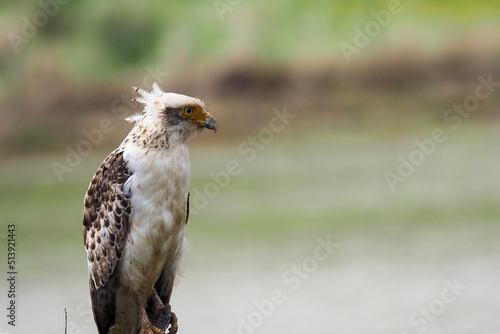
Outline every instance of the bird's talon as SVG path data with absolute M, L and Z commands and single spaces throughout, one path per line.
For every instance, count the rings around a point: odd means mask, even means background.
M 142 326 L 139 332 L 139 334 L 164 334 L 166 333 L 162 330 L 151 324 L 147 324 L 149 325 Z
M 173 334 L 177 333 L 178 329 L 178 321 L 177 317 L 174 312 L 170 312 L 171 319 L 170 322 L 170 328 L 168 334 Z M 170 309 L 170 306 L 169 307 Z
M 163 315 L 167 316 L 171 313 L 171 309 L 169 305 L 167 306 L 165 306 L 156 310 L 153 316 L 153 320 L 152 323 L 156 324 L 160 316 Z

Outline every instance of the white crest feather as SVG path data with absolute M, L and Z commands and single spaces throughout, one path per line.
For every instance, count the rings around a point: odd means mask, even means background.
M 134 123 L 138 121 L 142 116 L 141 114 L 137 114 L 130 116 L 125 119 L 127 122 Z
M 153 89 L 151 92 L 147 92 L 147 91 L 141 88 L 139 88 L 133 87 L 134 90 L 138 92 L 141 96 L 137 98 L 134 99 L 135 101 L 148 105 L 152 104 L 157 101 L 161 101 L 161 96 L 164 92 L 161 89 L 156 82 L 154 83 L 153 84 Z
M 198 99 L 181 94 L 171 93 L 165 93 L 155 81 L 152 86 L 152 90 L 149 92 L 141 88 L 133 87 L 134 90 L 140 94 L 140 96 L 131 100 L 145 104 L 143 113 L 147 113 L 156 110 L 163 110 L 167 107 L 178 108 L 190 104 L 196 104 L 204 108 L 203 102 Z M 142 116 L 140 113 L 129 117 L 126 120 L 130 122 L 137 122 Z
M 156 82 L 154 82 L 152 88 L 153 86 L 153 91 L 151 92 L 159 96 L 163 94 L 164 93 L 163 91 Z

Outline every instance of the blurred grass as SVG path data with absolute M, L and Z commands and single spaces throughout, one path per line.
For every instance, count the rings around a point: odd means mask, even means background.
M 81 139 L 81 129 L 93 126 L 98 114 L 117 118 L 111 110 L 114 100 L 130 93 L 130 85 L 151 86 L 148 68 L 170 74 L 160 83 L 166 89 L 203 97 L 209 105 L 218 108 L 218 119 L 234 122 L 225 140 L 234 136 L 241 126 L 257 125 L 270 105 L 294 104 L 303 112 L 320 110 L 311 117 L 320 121 L 339 117 L 356 125 L 366 123 L 373 127 L 396 128 L 404 133 L 407 124 L 435 119 L 435 112 L 461 99 L 472 91 L 478 75 L 498 74 L 500 8 L 493 0 L 482 0 L 473 3 L 464 1 L 401 1 L 404 10 L 392 17 L 389 26 L 383 28 L 350 64 L 346 61 L 339 46 L 341 42 L 354 43 L 355 27 L 361 28 L 374 19 L 371 12 L 387 9 L 387 1 L 345 0 L 312 2 L 303 0 L 266 2 L 262 0 L 241 2 L 219 17 L 213 2 L 185 1 L 181 3 L 127 0 L 119 2 L 75 1 L 60 5 L 57 13 L 15 54 L 7 38 L 0 43 L 0 139 L 5 144 L 0 147 L 0 154 L 24 151 L 56 150 L 63 151 L 66 144 L 73 145 Z M 21 34 L 25 18 L 29 19 L 41 9 L 39 1 L 3 3 L 0 13 L 0 34 L 13 33 Z M 496 96 L 486 102 L 492 110 L 498 102 Z
M 29 43 L 21 46 L 21 52 L 12 54 L 8 43 L 0 44 L 4 59 L 3 64 L 10 63 L 2 80 L 4 84 L 19 76 L 26 76 L 36 64 L 50 58 L 75 80 L 111 82 L 142 73 L 145 66 L 159 63 L 165 68 L 189 67 L 193 64 L 202 65 L 254 58 L 266 63 L 277 64 L 332 60 L 345 63 L 339 47 L 340 42 L 353 42 L 355 26 L 362 27 L 373 18 L 369 12 L 387 9 L 387 1 L 345 0 L 312 2 L 303 0 L 266 2 L 262 0 L 242 2 L 224 13 L 221 21 L 212 1 L 201 2 L 192 0 L 179 3 L 150 1 L 140 2 L 130 0 L 103 3 L 96 0 L 72 1 L 60 6 L 59 10 Z M 494 0 L 466 1 L 401 1 L 402 11 L 391 19 L 391 23 L 363 52 L 364 59 L 389 51 L 396 45 L 434 54 L 451 47 L 459 39 L 482 39 L 480 32 L 483 27 L 498 28 L 499 7 Z M 0 31 L 20 33 L 23 23 L 20 18 L 29 17 L 41 10 L 38 1 L 4 3 L 1 16 L 4 20 L 0 27 Z
M 267 245 L 353 229 L 400 237 L 421 229 L 477 224 L 492 229 L 499 214 L 495 184 L 499 162 L 491 152 L 497 151 L 498 93 L 482 104 L 482 111 L 456 133 L 403 184 L 399 184 L 395 193 L 390 192 L 383 177 L 384 171 L 397 169 L 398 154 L 407 154 L 414 148 L 413 139 L 428 136 L 428 130 L 441 125 L 442 112 L 474 91 L 478 75 L 497 74 L 500 8 L 494 0 L 464 1 L 401 1 L 404 8 L 351 65 L 346 63 L 338 44 L 354 41 L 354 27 L 362 27 L 373 18 L 369 12 L 387 8 L 387 1 L 345 0 L 333 1 L 243 1 L 220 19 L 211 1 L 158 2 L 75 0 L 60 6 L 60 11 L 16 54 L 6 39 L 0 45 L 0 136 L 3 140 L 0 170 L 0 212 L 4 221 L 18 224 L 21 257 L 35 266 L 46 253 L 83 254 L 81 228 L 82 201 L 90 179 L 116 138 L 121 138 L 129 129 L 119 116 L 110 111 L 113 101 L 125 93 L 130 81 L 140 85 L 148 66 L 170 73 L 163 87 L 205 98 L 224 130 L 208 142 L 193 140 L 192 157 L 193 172 L 192 189 L 202 189 L 210 180 L 209 173 L 223 170 L 228 160 L 237 160 L 243 169 L 199 215 L 191 214 L 188 236 L 192 243 L 212 250 L 251 247 L 258 239 Z M 105 138 L 102 145 L 59 184 L 51 168 L 52 161 L 64 161 L 65 147 L 83 139 L 81 129 L 94 129 L 102 117 L 110 117 L 118 130 Z M 249 163 L 237 151 L 237 145 L 266 122 L 272 107 L 288 105 L 300 120 Z M 41 8 L 37 1 L 1 3 L 0 31 L 21 33 L 23 16 L 29 18 Z M 140 109 L 129 108 L 130 114 Z
M 354 231 L 360 231 L 381 236 L 410 234 L 420 231 L 473 225 L 486 230 L 495 229 L 500 211 L 497 203 L 500 190 L 494 186 L 500 179 L 500 160 L 493 152 L 497 151 L 500 138 L 499 124 L 493 123 L 489 125 L 465 125 L 436 150 L 404 184 L 398 184 L 394 193 L 390 191 L 382 174 L 387 170 L 396 171 L 399 155 L 406 155 L 414 149 L 413 139 L 427 136 L 428 128 L 400 141 L 387 140 L 342 132 L 323 132 L 310 136 L 300 128 L 281 134 L 252 161 L 248 163 L 237 151 L 237 145 L 198 146 L 194 138 L 191 152 L 193 172 L 191 186 L 192 195 L 213 180 L 208 173 L 222 171 L 230 160 L 238 161 L 242 169 L 241 173 L 231 178 L 228 186 L 220 189 L 220 193 L 199 213 L 191 213 L 187 237 L 193 245 L 214 251 L 233 248 L 244 249 L 260 243 L 268 245 L 313 239 L 317 236 Z M 31 156 L 13 156 L 0 165 L 0 210 L 3 221 L 17 224 L 21 256 L 24 262 L 39 261 L 39 257 L 54 253 L 83 254 L 81 228 L 83 197 L 91 177 L 107 153 L 98 152 L 89 157 L 60 183 L 51 169 L 52 160 L 62 161 L 65 156 L 50 154 Z
M 148 67 L 171 73 L 161 84 L 165 89 L 203 98 L 222 126 L 217 136 L 196 138 L 191 141 L 192 195 L 213 180 L 208 173 L 224 171 L 228 161 L 236 160 L 243 169 L 197 214 L 192 211 L 186 236 L 194 249 L 187 265 L 202 266 L 204 273 L 219 273 L 225 289 L 238 279 L 245 292 L 259 285 L 258 280 L 288 269 L 292 262 L 310 255 L 318 236 L 330 236 L 346 245 L 339 252 L 364 255 L 344 258 L 346 262 L 365 268 L 351 277 L 371 278 L 382 257 L 398 258 L 397 265 L 409 262 L 411 277 L 449 270 L 448 255 L 454 267 L 463 265 L 457 258 L 478 262 L 491 260 L 497 252 L 499 205 L 500 159 L 497 154 L 500 137 L 498 114 L 499 96 L 496 91 L 456 132 L 447 131 L 449 137 L 393 194 L 384 180 L 384 171 L 396 172 L 399 155 L 407 156 L 415 148 L 414 139 L 425 139 L 434 127 L 443 127 L 442 112 L 474 93 L 479 75 L 499 77 L 500 8 L 496 0 L 458 1 L 402 0 L 403 9 L 352 63 L 347 63 L 339 47 L 340 42 L 353 43 L 356 27 L 363 28 L 374 17 L 369 13 L 387 8 L 387 0 L 242 1 L 220 19 L 211 1 L 186 0 L 182 2 L 73 0 L 60 7 L 60 12 L 15 54 L 6 37 L 0 43 L 0 214 L 3 224 L 17 224 L 18 260 L 23 285 L 45 301 L 42 306 L 28 302 L 47 328 L 49 316 L 38 311 L 53 312 L 52 333 L 62 328 L 56 309 L 88 300 L 84 249 L 81 232 L 83 200 L 90 178 L 106 156 L 131 128 L 111 108 L 115 100 L 131 94 L 130 85 L 143 85 Z M 50 163 L 65 160 L 65 147 L 83 140 L 82 129 L 95 129 L 103 117 L 111 118 L 116 130 L 59 183 Z M 298 118 L 249 163 L 237 150 L 238 145 L 266 125 L 272 108 L 286 105 Z M 40 10 L 40 1 L 0 2 L 0 34 L 21 33 L 23 16 L 29 19 Z M 206 274 L 191 275 L 205 291 Z M 251 283 L 240 282 L 241 272 L 252 271 Z M 313 303 L 330 302 L 322 290 Z M 212 301 L 229 292 L 215 289 Z M 139 112 L 140 105 L 128 108 L 129 113 Z M 429 268 L 421 272 L 412 260 Z M 487 272 L 464 267 L 480 276 Z M 351 288 L 358 293 L 363 290 L 357 283 Z M 336 272 L 323 285 L 334 283 Z M 61 299 L 56 308 L 49 300 Z M 267 272 L 264 267 L 282 268 Z M 366 287 L 361 300 L 365 306 Z M 344 308 L 342 297 L 337 304 Z

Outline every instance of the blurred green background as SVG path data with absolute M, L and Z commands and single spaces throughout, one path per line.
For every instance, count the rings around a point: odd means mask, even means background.
M 149 90 L 154 80 L 165 90 L 200 97 L 220 124 L 217 135 L 204 133 L 191 141 L 193 211 L 186 236 L 192 247 L 171 303 L 180 320 L 180 333 L 198 332 L 213 333 L 496 333 L 500 325 L 497 314 L 500 299 L 498 259 L 500 158 L 497 153 L 500 145 L 500 6 L 494 0 L 308 1 L 151 1 L 43 0 L 0 3 L 0 205 L 2 254 L 6 254 L 7 224 L 15 224 L 18 262 L 18 324 L 14 328 L 0 321 L 2 333 L 64 333 L 64 308 L 68 309 L 68 333 L 95 333 L 87 284 L 87 270 L 81 231 L 83 198 L 91 177 L 107 154 L 121 142 L 132 126 L 123 119 L 142 110 L 140 105 L 130 102 L 135 85 Z M 314 257 L 319 240 L 331 239 L 340 246 L 324 261 Z M 457 281 L 466 288 L 450 303 L 441 298 L 446 282 Z M 284 292 L 284 301 L 263 312 L 258 306 L 276 290 Z M 285 113 L 291 116 L 278 131 L 270 132 L 273 118 Z M 103 119 L 110 121 L 111 130 L 99 133 L 89 145 L 88 133 L 96 133 Z M 220 181 L 231 160 L 241 168 L 225 182 Z M 291 270 L 301 285 L 295 291 L 287 282 Z M 7 305 L 6 288 L 1 291 L 3 307 Z M 443 134 L 438 142 L 432 138 L 436 130 Z M 7 272 L 6 255 L 1 270 Z M 293 271 L 298 266 L 307 276 Z

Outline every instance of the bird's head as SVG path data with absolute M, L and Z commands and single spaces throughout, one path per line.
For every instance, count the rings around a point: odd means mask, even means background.
M 199 99 L 180 94 L 163 92 L 158 85 L 154 82 L 152 92 L 147 92 L 142 89 L 134 88 L 141 96 L 132 100 L 145 104 L 143 113 L 128 118 L 127 121 L 136 122 L 134 129 L 137 135 L 148 137 L 153 142 L 158 140 L 163 141 L 168 145 L 177 142 L 185 143 L 189 138 L 206 128 L 217 132 L 217 123 L 215 119 L 208 111 L 203 102 Z M 153 144 L 158 145 L 158 143 L 147 142 Z

